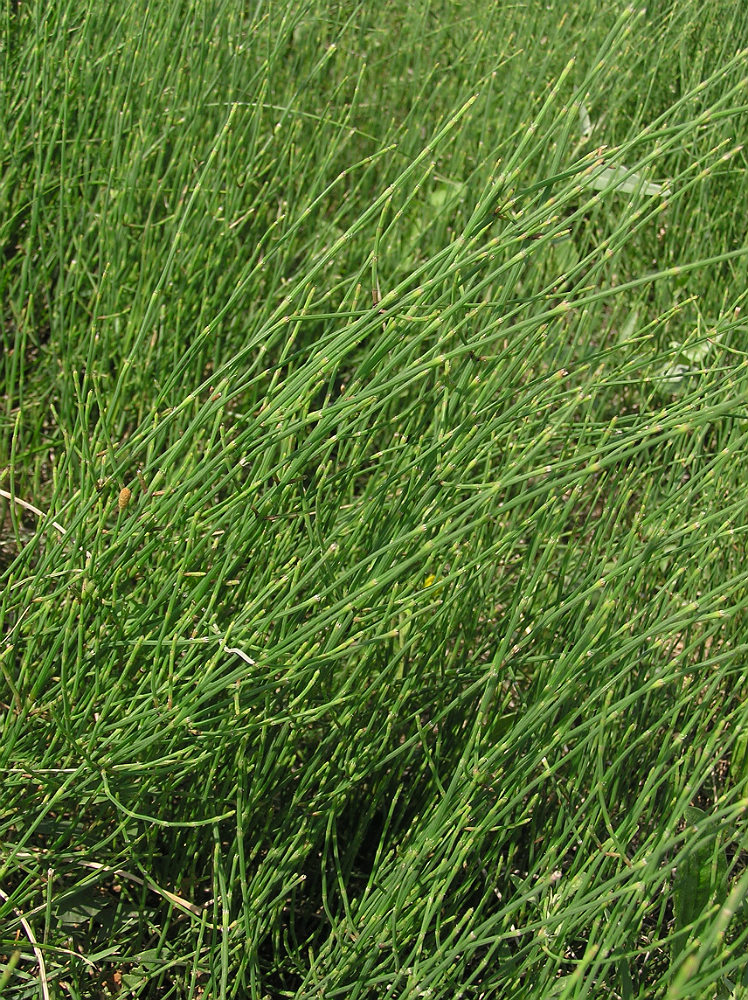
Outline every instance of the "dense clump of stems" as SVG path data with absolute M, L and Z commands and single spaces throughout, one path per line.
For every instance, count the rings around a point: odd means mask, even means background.
M 746 180 L 748 30 L 741 3 L 660 2 L 641 12 L 619 3 L 566 5 L 242 3 L 9 4 L 2 15 L 0 525 L 0 763 L 0 978 L 9 995 L 265 998 L 740 997 L 746 942 L 748 723 Z

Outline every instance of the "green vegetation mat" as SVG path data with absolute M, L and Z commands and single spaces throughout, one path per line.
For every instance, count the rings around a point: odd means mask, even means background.
M 0 372 L 0 994 L 16 998 L 343 998 L 353 1000 L 748 998 L 748 552 L 748 157 L 748 17 L 742 0 L 655 0 L 644 10 L 611 3 L 311 2 L 22 0 L 0 12 Z

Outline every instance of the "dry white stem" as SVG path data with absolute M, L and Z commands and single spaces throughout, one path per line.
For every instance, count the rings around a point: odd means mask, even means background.
M 31 944 L 35 956 L 39 967 L 39 971 L 41 991 L 44 1000 L 50 1000 L 45 964 L 43 955 L 38 945 L 32 929 L 29 923 L 16 907 L 12 906 L 13 911 L 16 915 Z M 9 898 L 1 888 L 0 890 L 0 897 L 3 901 L 8 902 Z
M 15 496 L 4 489 L 0 489 L 0 495 L 17 505 L 41 518 L 45 518 L 49 515 L 32 504 Z M 57 522 L 53 520 L 51 525 L 62 535 L 67 535 L 67 529 Z M 86 558 L 90 560 L 91 553 L 86 551 Z
M 168 901 L 198 917 L 202 916 L 204 908 L 164 889 L 148 878 L 144 879 L 132 873 L 119 869 L 115 869 L 101 863 L 83 860 L 82 865 L 92 869 L 109 873 L 118 878 L 122 878 L 138 885 L 145 886 Z
M 0 489 L 0 496 L 4 497 L 19 506 L 29 511 L 42 518 L 47 517 L 46 513 L 33 505 L 15 496 L 7 491 Z M 53 527 L 64 536 L 67 532 L 66 529 L 56 521 L 52 521 Z

